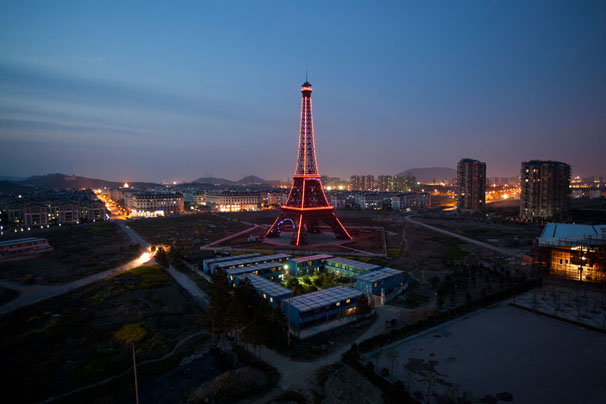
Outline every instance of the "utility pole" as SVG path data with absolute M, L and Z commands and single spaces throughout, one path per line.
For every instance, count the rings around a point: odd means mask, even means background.
M 134 341 L 132 344 L 133 368 L 134 370 L 135 392 L 136 398 L 136 404 L 139 404 L 138 384 L 137 377 L 136 360 L 135 356 Z

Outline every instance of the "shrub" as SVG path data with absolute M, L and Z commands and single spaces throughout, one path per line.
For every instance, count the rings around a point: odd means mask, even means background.
M 126 344 L 137 343 L 143 339 L 147 334 L 147 333 L 140 323 L 130 323 L 122 326 L 114 335 L 117 340 L 122 343 Z

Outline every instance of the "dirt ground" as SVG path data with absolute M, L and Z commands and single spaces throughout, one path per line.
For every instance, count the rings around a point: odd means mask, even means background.
M 540 235 L 542 231 L 542 226 L 535 224 L 531 224 L 511 222 L 501 222 L 497 223 L 484 218 L 478 218 L 466 216 L 457 217 L 456 216 L 439 218 L 431 217 L 422 217 L 418 218 L 421 222 L 441 228 L 479 241 L 486 242 L 495 246 L 519 250 L 529 255 L 534 239 Z
M 249 250 L 274 251 L 275 250 L 288 250 L 299 251 L 304 254 L 309 251 L 322 251 L 327 253 L 336 252 L 341 253 L 366 254 L 364 253 L 383 255 L 385 254 L 384 232 L 382 228 L 362 228 L 348 227 L 349 232 L 353 238 L 353 241 L 339 242 L 326 228 L 326 233 L 323 233 L 319 236 L 312 235 L 311 237 L 321 238 L 325 241 L 312 242 L 308 245 L 304 245 L 296 247 L 291 244 L 292 232 L 287 231 L 283 232 L 279 241 L 273 239 L 268 242 L 256 241 L 249 241 L 249 236 L 260 238 L 264 236 L 267 230 L 262 228 L 255 232 L 228 240 L 215 247 L 225 247 Z
M 323 404 L 379 404 L 383 402 L 381 390 L 349 366 L 341 363 L 317 370 L 316 377 L 317 385 L 310 387 L 315 398 L 315 402 Z
M 492 259 L 495 254 L 494 252 L 473 244 L 462 241 L 453 237 L 450 237 L 411 223 L 405 223 L 401 225 L 399 234 L 401 242 L 402 256 L 394 259 L 390 265 L 395 268 L 406 269 L 411 269 L 438 270 L 448 268 L 459 262 L 464 262 L 468 256 L 475 256 L 475 258 L 482 260 Z
M 130 220 L 128 223 L 138 234 L 151 244 L 178 245 L 186 251 L 199 251 L 197 247 L 204 245 L 250 227 L 250 226 L 239 222 L 234 214 L 217 214 L 203 213 L 201 214 L 191 214 L 179 216 L 159 218 L 139 219 Z
M 121 265 L 137 257 L 141 254 L 140 250 L 132 246 L 126 235 L 113 222 L 103 222 L 51 230 L 38 234 L 37 237 L 47 238 L 54 251 L 27 258 L 0 263 L 0 277 L 25 283 L 56 284 L 73 280 Z
M 155 265 L 138 268 L 56 298 L 18 310 L 0 318 L 0 354 L 3 364 L 0 377 L 6 384 L 3 394 L 8 397 L 20 397 L 20 402 L 37 401 L 111 376 L 129 368 L 132 362 L 129 340 L 135 341 L 138 362 L 158 358 L 171 351 L 181 338 L 205 329 L 205 316 L 168 274 Z

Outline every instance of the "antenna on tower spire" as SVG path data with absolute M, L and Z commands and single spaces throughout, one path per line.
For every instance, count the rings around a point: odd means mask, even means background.
M 306 68 L 306 77 L 305 81 L 308 82 L 308 71 Z

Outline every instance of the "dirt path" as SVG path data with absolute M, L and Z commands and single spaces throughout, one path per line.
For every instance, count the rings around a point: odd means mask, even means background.
M 446 235 L 457 238 L 466 242 L 477 245 L 484 248 L 492 250 L 498 253 L 506 256 L 515 257 L 519 257 L 520 253 L 512 250 L 496 247 L 487 243 L 476 240 L 436 227 L 415 220 L 410 216 L 406 216 L 405 219 L 406 221 Z
M 41 404 L 51 402 L 68 397 L 76 393 L 108 383 L 124 375 L 133 371 L 133 367 L 132 366 L 120 373 L 95 383 L 90 384 L 57 396 L 51 397 L 41 402 Z M 179 347 L 188 341 L 197 336 L 210 333 L 206 331 L 202 331 L 190 335 L 181 339 L 170 352 L 159 358 L 143 361 L 137 364 L 137 368 L 139 368 L 146 365 L 164 360 L 170 357 L 176 353 Z
M 259 225 L 254 225 L 252 228 L 246 229 L 236 233 L 220 239 L 200 247 L 201 249 L 208 248 L 221 243 L 248 233 L 250 233 L 254 231 L 260 227 Z

